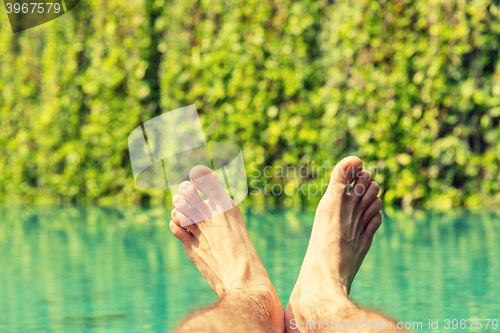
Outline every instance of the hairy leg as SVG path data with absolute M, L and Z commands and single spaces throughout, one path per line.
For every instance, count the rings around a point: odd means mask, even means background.
M 178 328 L 177 332 L 284 332 L 284 312 L 275 290 L 250 239 L 240 210 L 231 200 L 214 172 L 207 167 L 197 166 L 190 171 L 191 182 L 183 182 L 180 187 L 181 196 L 177 194 L 173 199 L 174 208 L 170 225 L 172 233 L 182 242 L 186 252 L 220 299 L 217 303 L 193 314 Z M 199 195 L 197 189 L 204 193 L 209 198 L 204 202 Z
M 295 286 L 292 292 L 286 311 L 286 332 L 350 332 L 371 332 L 382 331 L 381 322 L 395 330 L 396 322 L 372 311 L 359 308 L 348 298 L 353 280 L 361 265 L 371 245 L 375 233 L 382 223 L 381 209 L 382 203 L 378 197 L 379 185 L 371 181 L 371 174 L 362 168 L 361 160 L 356 157 L 348 157 L 339 162 L 332 173 L 328 189 L 318 205 L 308 248 Z M 353 180 L 354 185 L 351 193 L 347 192 Z
M 278 331 L 272 326 L 267 308 L 271 306 L 269 301 L 265 295 L 257 292 L 252 295 L 253 289 L 248 290 L 239 290 L 228 293 L 216 303 L 200 310 L 189 316 L 174 333 L 215 332 L 260 332 L 271 333 Z M 283 328 L 280 332 L 285 332 Z

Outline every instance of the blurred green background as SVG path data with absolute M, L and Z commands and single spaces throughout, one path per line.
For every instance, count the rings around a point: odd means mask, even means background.
M 113 205 L 157 205 L 170 200 L 168 191 L 138 189 L 133 180 L 126 138 L 135 127 L 157 115 L 193 103 L 197 105 L 208 141 L 231 141 L 241 145 L 249 175 L 257 189 L 269 184 L 320 184 L 327 179 L 326 172 L 319 175 L 308 169 L 308 177 L 284 178 L 275 174 L 279 167 L 316 165 L 330 167 L 346 155 L 359 155 L 380 184 L 385 205 L 446 209 L 461 206 L 472 208 L 494 207 L 500 203 L 500 7 L 498 1 L 284 1 L 224 1 L 162 0 L 150 1 L 85 0 L 69 13 L 42 26 L 13 35 L 6 13 L 0 19 L 0 200 L 6 203 L 63 203 Z M 267 195 L 262 192 L 246 199 L 249 206 L 262 207 L 275 205 L 314 207 L 322 194 L 298 191 L 297 195 Z M 273 166 L 271 179 L 258 174 L 266 166 Z

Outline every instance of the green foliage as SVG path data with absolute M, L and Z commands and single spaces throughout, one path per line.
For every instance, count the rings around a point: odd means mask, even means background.
M 322 191 L 299 191 L 301 185 L 326 185 L 328 172 L 314 173 L 312 165 L 330 168 L 343 156 L 358 155 L 373 172 L 386 204 L 440 208 L 493 206 L 500 204 L 500 6 L 488 1 L 345 1 L 333 3 L 322 1 L 139 0 L 126 2 L 89 0 L 80 2 L 70 13 L 47 24 L 18 34 L 11 33 L 6 16 L 0 24 L 0 121 L 0 197 L 2 201 L 120 204 L 158 204 L 169 200 L 169 192 L 139 189 L 133 182 L 127 147 L 127 136 L 137 125 L 159 114 L 193 103 L 198 107 L 208 141 L 231 141 L 241 145 L 250 179 L 254 181 L 248 203 L 258 207 L 275 205 L 315 207 Z M 264 183 L 289 185 L 289 195 L 264 195 Z M 282 177 L 278 168 L 303 167 L 309 177 Z M 260 172 L 269 165 L 268 177 Z

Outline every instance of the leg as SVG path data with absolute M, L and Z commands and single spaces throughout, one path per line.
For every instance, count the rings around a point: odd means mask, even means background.
M 189 316 L 179 327 L 174 333 L 191 333 L 240 332 L 256 332 L 269 333 L 278 332 L 271 323 L 269 316 L 265 308 L 269 302 L 264 295 L 257 292 L 251 296 L 248 291 L 241 290 L 230 293 L 221 298 L 217 303 L 202 309 Z M 284 332 L 284 322 L 283 327 L 279 332 Z
M 292 292 L 286 311 L 286 332 L 293 332 L 335 332 L 339 331 L 373 332 L 382 330 L 380 325 L 383 321 L 386 328 L 389 324 L 392 330 L 397 326 L 394 321 L 372 311 L 361 309 L 351 302 L 348 297 L 353 280 L 369 249 L 374 235 L 381 224 L 382 218 L 380 211 L 383 202 L 377 197 L 379 187 L 375 182 L 371 182 L 371 174 L 367 171 L 362 171 L 362 164 L 358 157 L 348 157 L 339 162 L 332 173 L 329 186 L 317 209 L 310 241 L 297 282 Z M 347 193 L 348 188 L 355 179 L 355 183 L 351 192 Z
M 232 202 L 213 171 L 203 166 L 197 166 L 191 170 L 190 177 L 192 182 L 182 182 L 180 189 L 182 196 L 173 197 L 174 208 L 170 227 L 174 235 L 182 241 L 185 250 L 220 299 L 217 303 L 193 314 L 180 326 L 176 332 L 284 332 L 284 312 L 275 290 L 250 239 L 240 210 Z M 208 200 L 202 201 L 196 188 L 208 196 Z M 228 202 L 232 208 L 226 211 Z M 197 224 L 192 221 L 202 221 Z

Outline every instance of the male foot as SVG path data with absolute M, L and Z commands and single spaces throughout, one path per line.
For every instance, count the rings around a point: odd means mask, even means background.
M 332 309 L 340 315 L 355 307 L 348 298 L 353 280 L 362 263 L 371 245 L 374 234 L 381 225 L 382 217 L 380 211 L 383 202 L 377 196 L 380 188 L 375 182 L 371 182 L 371 174 L 367 171 L 362 171 L 362 161 L 356 157 L 347 157 L 338 163 L 332 173 L 328 188 L 317 208 L 310 240 L 297 282 L 292 292 L 286 311 L 286 330 L 291 333 L 290 320 L 294 319 L 298 322 L 303 322 L 327 319 L 331 316 Z M 351 192 L 346 193 L 352 181 L 356 181 Z
M 284 332 L 284 311 L 276 292 L 249 237 L 241 211 L 234 204 L 221 184 L 216 174 L 209 168 L 202 166 L 197 166 L 192 169 L 190 173 L 191 182 L 185 182 L 180 185 L 181 196 L 176 194 L 173 199 L 174 209 L 172 210 L 170 226 L 172 233 L 182 241 L 185 250 L 193 262 L 205 278 L 215 293 L 221 298 L 232 297 L 243 303 L 252 304 L 261 315 L 261 320 L 271 322 L 274 332 Z M 197 189 L 207 196 L 209 200 L 203 201 L 199 195 Z

